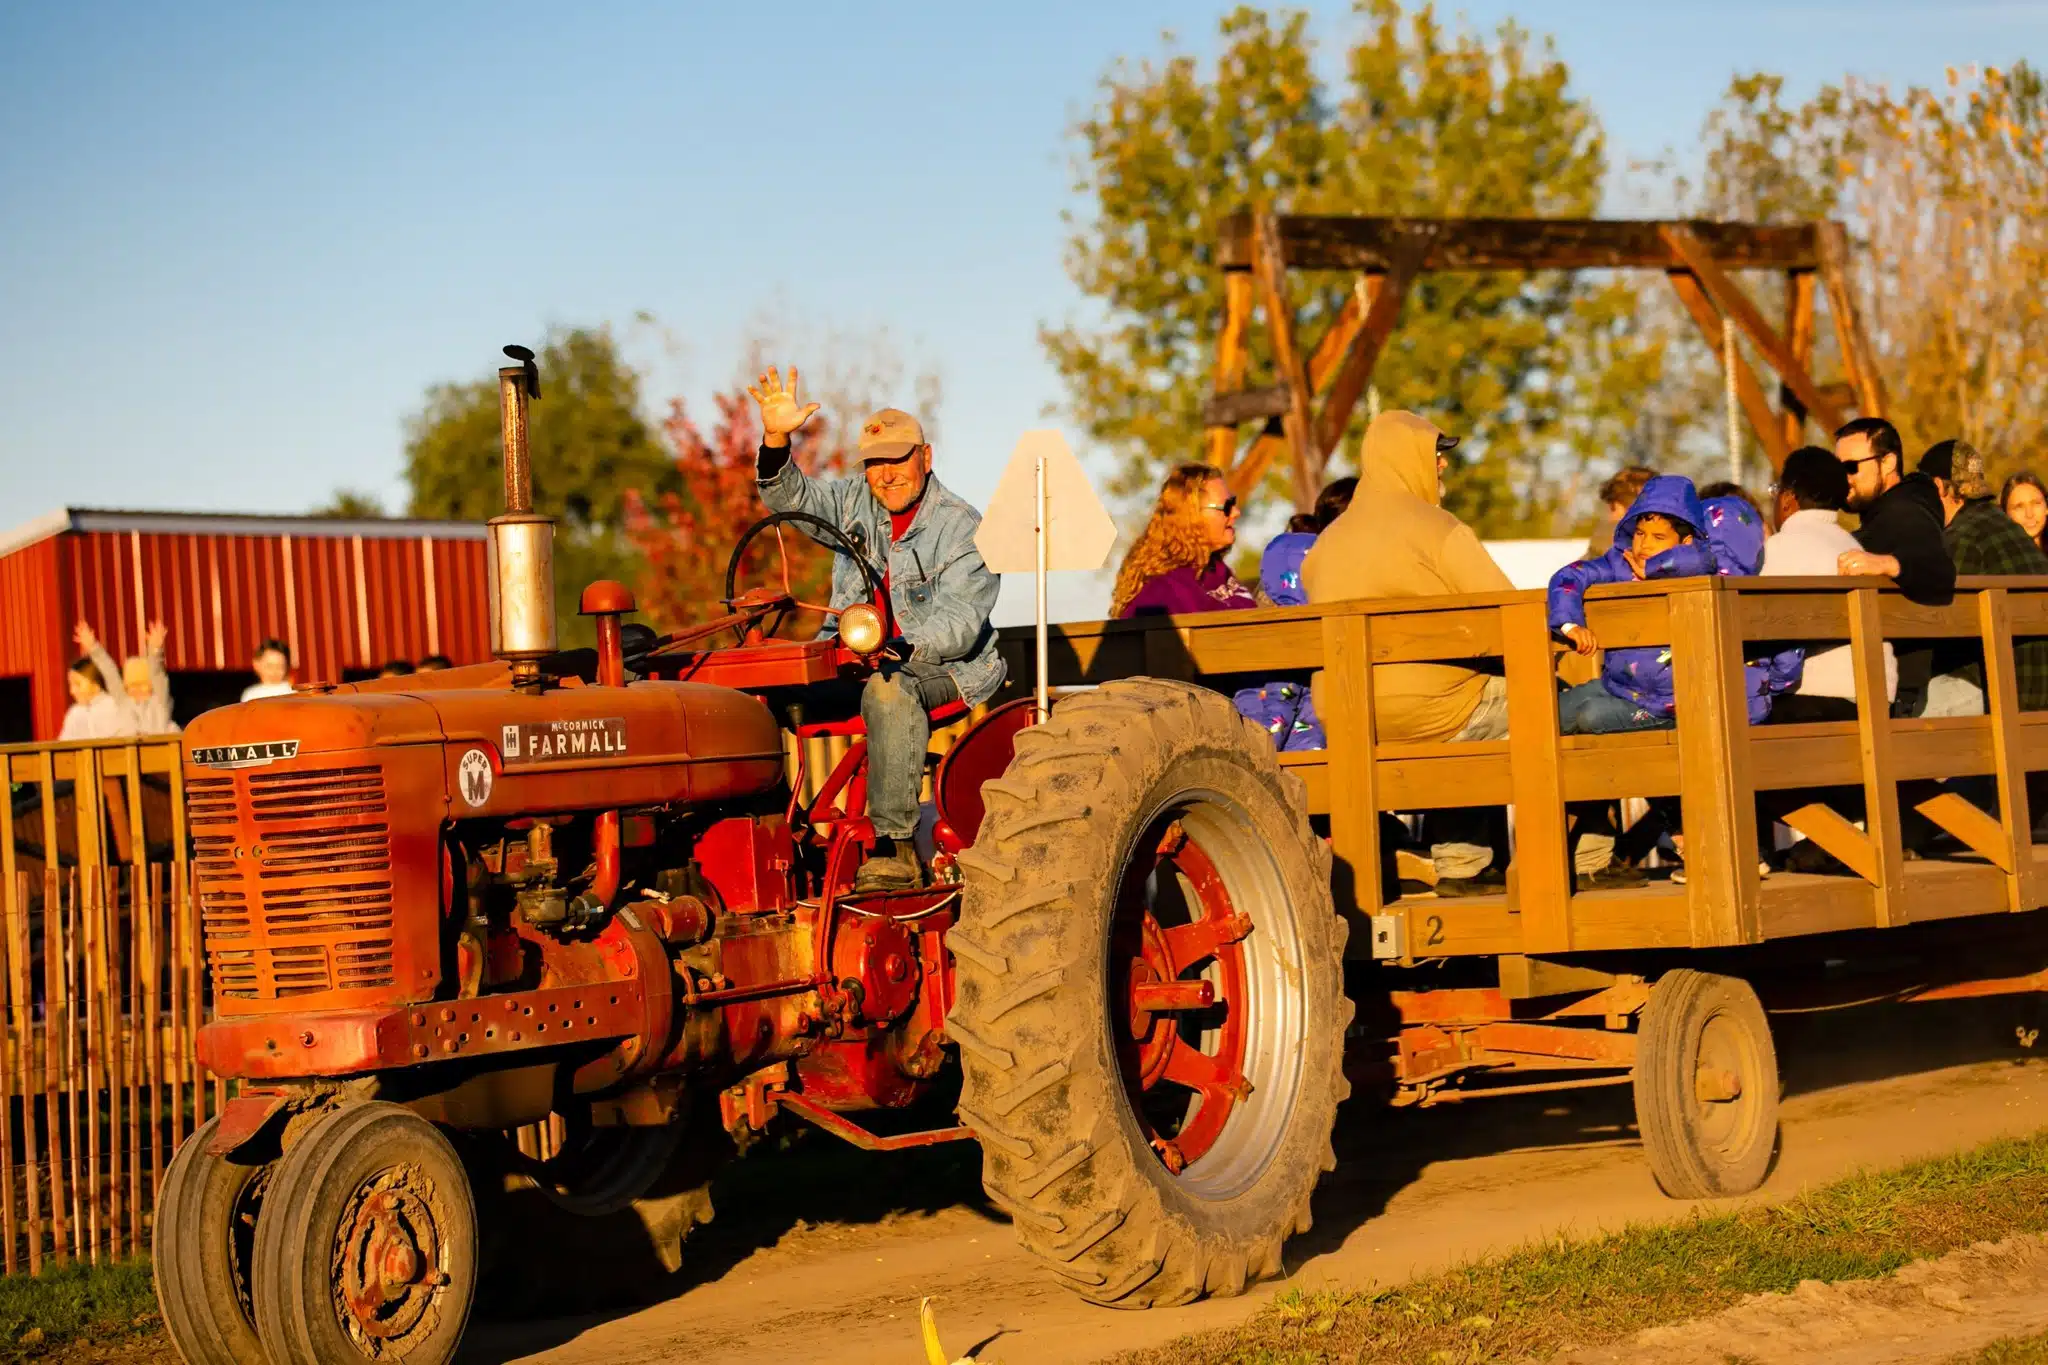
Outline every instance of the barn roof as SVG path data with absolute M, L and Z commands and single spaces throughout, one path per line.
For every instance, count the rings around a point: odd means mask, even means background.
M 403 518 L 331 518 L 300 515 L 245 514 L 77 508 L 65 507 L 54 510 L 0 534 L 0 557 L 65 532 L 109 532 L 178 535 L 285 536 L 301 537 L 482 540 L 486 536 L 484 523 Z

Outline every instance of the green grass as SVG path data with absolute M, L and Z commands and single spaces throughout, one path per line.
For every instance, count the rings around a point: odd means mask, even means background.
M 1548 1356 L 1569 1345 L 1604 1345 L 1648 1326 L 1690 1319 L 1729 1306 L 1749 1293 L 1790 1291 L 1802 1281 L 1868 1278 L 1983 1240 L 2048 1230 L 2048 1131 L 1886 1171 L 1861 1173 L 1799 1195 L 1786 1203 L 1656 1225 L 1640 1225 L 1598 1238 L 1555 1238 L 1392 1288 L 1342 1292 L 1288 1291 L 1242 1327 L 1186 1337 L 1164 1348 L 1118 1357 L 1127 1365 L 1320 1365 L 1326 1362 L 1449 1364 Z M 2048 1354 L 1984 1358 L 2001 1365 L 2048 1360 Z
M 1981 1351 L 1963 1354 L 1953 1358 L 1949 1365 L 2048 1365 L 2048 1331 L 2040 1334 L 2023 1337 L 2003 1338 L 1984 1347 Z
M 40 1277 L 21 1274 L 0 1277 L 0 1359 L 17 1359 L 51 1350 L 88 1337 L 100 1343 L 153 1333 L 161 1328 L 148 1259 L 94 1266 L 71 1264 L 45 1268 Z

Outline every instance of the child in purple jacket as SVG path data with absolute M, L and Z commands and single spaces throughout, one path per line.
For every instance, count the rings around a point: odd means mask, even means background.
M 1715 574 L 1749 575 L 1755 573 L 1762 543 L 1762 525 L 1748 505 L 1736 497 L 1701 502 L 1689 478 L 1661 475 L 1650 480 L 1617 527 L 1614 546 L 1600 557 L 1564 566 L 1551 578 L 1548 603 L 1550 625 L 1585 656 L 1599 651 L 1598 641 L 1585 622 L 1584 591 L 1595 584 Z M 1675 723 L 1675 689 L 1668 646 L 1608 650 L 1600 679 L 1566 690 L 1560 701 L 1560 725 L 1564 734 L 1586 734 L 1672 727 Z M 1746 666 L 1749 721 L 1759 724 L 1769 712 L 1771 698 L 1797 686 L 1803 666 L 1800 651 L 1793 650 Z

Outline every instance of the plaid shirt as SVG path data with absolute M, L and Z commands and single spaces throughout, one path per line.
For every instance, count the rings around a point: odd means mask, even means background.
M 2048 555 L 2014 522 L 2000 510 L 1994 499 L 1969 500 L 1948 525 L 1943 536 L 1959 575 L 2048 575 Z M 2048 640 L 2035 639 L 2015 644 L 2015 671 L 2019 708 L 2027 711 L 2048 710 Z M 1962 671 L 1981 683 L 1981 668 L 1973 664 L 1966 669 L 1944 670 L 1937 664 L 1938 671 Z

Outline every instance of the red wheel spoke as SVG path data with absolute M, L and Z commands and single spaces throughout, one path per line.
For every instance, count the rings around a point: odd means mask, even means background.
M 1182 969 L 1217 955 L 1225 948 L 1240 941 L 1250 933 L 1253 926 L 1249 917 L 1241 914 L 1210 916 L 1189 923 L 1164 930 L 1162 936 L 1174 967 Z
M 1234 1100 L 1249 1095 L 1250 1088 L 1241 1071 L 1222 1059 L 1205 1054 L 1183 1040 L 1178 1040 L 1164 1069 L 1162 1079 L 1198 1091 L 1207 1102 Z

